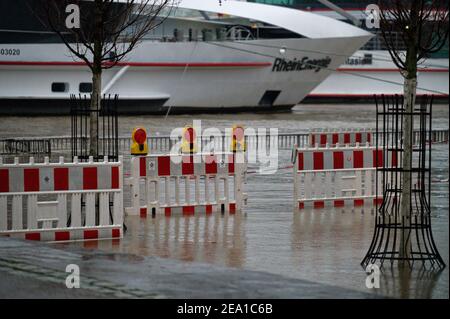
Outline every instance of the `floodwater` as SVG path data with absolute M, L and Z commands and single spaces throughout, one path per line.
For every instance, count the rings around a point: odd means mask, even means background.
M 158 216 L 154 218 L 126 217 L 125 222 L 128 229 L 122 241 L 115 245 L 107 241 L 96 243 L 71 245 L 142 255 L 152 255 L 186 261 L 194 261 L 245 269 L 262 271 L 390 297 L 411 298 L 449 298 L 449 274 L 448 267 L 440 273 L 426 270 L 402 272 L 395 268 L 384 267 L 379 289 L 368 289 L 365 284 L 366 274 L 360 264 L 371 242 L 374 224 L 374 212 L 372 207 L 339 209 L 293 210 L 293 190 L 291 169 L 285 169 L 290 163 L 290 150 L 281 150 L 279 156 L 279 171 L 272 175 L 249 174 L 246 187 L 249 199 L 244 211 L 235 215 L 221 215 L 186 217 L 170 217 Z M 375 128 L 375 108 L 371 105 L 298 105 L 292 113 L 171 116 L 167 118 L 150 116 L 120 118 L 120 135 L 128 135 L 134 126 L 144 125 L 151 134 L 168 135 L 173 127 L 182 127 L 196 119 L 202 120 L 202 128 L 215 127 L 222 129 L 237 123 L 256 128 L 278 128 L 280 132 L 302 132 L 312 128 Z M 70 134 L 70 119 L 66 117 L 48 117 L 26 118 L 5 117 L 0 119 L 0 137 L 25 136 L 54 136 Z M 432 186 L 432 198 L 431 202 L 433 233 L 438 248 L 446 264 L 449 265 L 449 182 L 434 182 Z M 448 144 L 433 145 L 433 180 L 444 180 L 449 178 L 449 165 Z M 449 105 L 434 105 L 433 128 L 449 128 Z

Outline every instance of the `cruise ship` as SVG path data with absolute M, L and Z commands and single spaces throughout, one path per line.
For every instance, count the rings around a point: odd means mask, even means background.
M 370 32 L 331 17 L 285 7 L 231 0 L 181 0 L 159 27 L 150 32 L 128 57 L 113 68 L 104 71 L 102 94 L 119 94 L 119 110 L 126 113 L 157 114 L 195 112 L 277 111 L 290 109 L 314 90 L 350 57 L 373 37 Z M 33 0 L 0 0 L 0 113 L 64 114 L 70 111 L 68 100 L 71 94 L 88 94 L 92 91 L 91 73 L 84 63 L 74 58 L 53 32 L 44 29 L 25 3 Z
M 366 22 L 368 15 L 366 11 L 367 6 L 377 2 L 372 0 L 334 0 L 328 1 L 339 8 L 325 5 L 327 1 L 311 0 L 247 0 L 253 2 L 292 8 L 318 14 L 352 24 L 356 24 L 374 34 L 374 37 L 340 66 L 324 81 L 319 85 L 303 100 L 305 103 L 320 102 L 344 103 L 349 102 L 373 102 L 373 94 L 403 94 L 403 79 L 393 62 L 385 45 L 379 30 L 369 28 Z M 448 103 L 449 99 L 449 47 L 448 42 L 440 52 L 433 54 L 418 67 L 418 95 L 427 94 L 433 94 L 437 102 Z M 397 47 L 401 50 L 403 45 L 397 36 Z M 334 54 L 341 54 L 335 50 Z

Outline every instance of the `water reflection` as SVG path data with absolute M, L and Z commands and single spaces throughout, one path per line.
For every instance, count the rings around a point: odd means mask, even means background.
M 351 286 L 356 286 L 362 289 L 364 285 L 365 275 L 358 261 L 370 240 L 373 228 L 373 220 L 374 208 L 370 207 L 339 209 L 306 209 L 294 212 L 291 230 L 291 245 L 293 257 L 299 268 L 307 275 L 306 279 L 326 283 L 335 283 L 348 280 Z M 360 281 L 355 281 L 358 275 Z
M 380 292 L 382 295 L 395 296 L 400 298 L 426 299 L 435 297 L 437 283 L 443 272 L 443 270 L 425 268 L 411 269 L 407 267 L 400 268 L 396 266 L 391 267 L 383 267 L 381 272 L 380 281 Z
M 192 261 L 212 263 L 217 263 L 233 267 L 243 267 L 246 248 L 242 224 L 245 218 L 242 214 L 231 215 L 218 213 L 210 216 L 192 216 L 188 217 L 180 216 L 169 217 L 161 216 L 154 218 L 126 217 L 126 222 L 128 229 L 127 233 L 121 244 L 121 251 L 142 255 L 154 255 L 167 258 L 173 258 L 185 261 Z

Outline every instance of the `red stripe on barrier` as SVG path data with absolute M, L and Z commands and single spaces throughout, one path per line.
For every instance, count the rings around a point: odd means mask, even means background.
M 373 150 L 373 167 L 383 167 L 383 151 L 381 150 Z
M 111 170 L 111 188 L 114 189 L 119 189 L 120 185 L 119 180 L 119 167 L 112 167 Z
M 165 212 L 165 216 L 168 217 L 172 216 L 171 215 L 171 208 L 169 207 L 165 207 L 164 212 Z
M 334 207 L 344 207 L 345 205 L 345 201 L 343 200 L 334 200 Z
M 234 203 L 230 203 L 229 206 L 229 212 L 231 213 L 235 213 L 236 211 L 236 204 Z
M 147 208 L 140 208 L 140 217 L 142 218 L 146 218 L 147 216 Z
M 85 240 L 92 239 L 98 239 L 98 230 L 86 230 L 83 232 L 83 236 Z
M 183 156 L 182 159 L 182 175 L 193 175 L 194 173 L 194 160 L 192 155 L 188 156 Z
M 332 144 L 334 145 L 338 143 L 339 141 L 339 134 L 335 133 L 332 135 Z
M 24 169 L 24 191 L 27 192 L 32 192 L 39 191 L 39 169 Z
M 304 209 L 305 208 L 304 203 L 305 202 L 299 202 L 299 209 Z
M 364 168 L 364 152 L 362 151 L 355 151 L 357 150 L 353 151 L 353 168 Z
M 354 207 L 357 207 L 364 206 L 364 199 L 355 199 L 354 202 Z
M 374 198 L 373 201 L 373 205 L 381 205 L 383 202 L 383 198 Z
M 372 134 L 371 133 L 367 133 L 367 141 L 370 145 L 372 138 Z
M 298 170 L 300 171 L 304 170 L 304 154 L 300 152 L 298 154 Z
M 57 191 L 65 191 L 69 189 L 69 169 L 67 168 L 54 168 L 54 190 Z
M 326 145 L 327 141 L 327 134 L 321 134 L 320 137 L 320 144 L 322 145 Z
M 316 170 L 322 170 L 324 167 L 324 156 L 323 152 L 314 152 L 313 155 L 313 169 Z
M 343 151 L 335 151 L 337 152 L 333 152 L 333 168 L 336 169 L 343 169 L 344 167 L 344 155 Z
M 229 162 L 228 167 L 229 173 L 233 174 L 235 172 L 234 155 L 229 155 Z
M 212 214 L 212 213 L 213 208 L 212 205 L 207 205 L 206 204 L 205 209 L 206 214 Z
M 350 133 L 344 133 L 344 144 L 350 144 L 351 142 Z
M 397 152 L 395 151 L 393 151 L 391 156 L 392 158 L 392 163 L 391 167 L 397 167 L 398 165 Z
M 182 212 L 184 216 L 190 216 L 195 214 L 195 207 L 193 206 L 183 206 L 182 208 Z
M 140 159 L 139 157 L 139 171 L 140 177 L 145 177 L 147 173 L 146 172 L 146 159 L 145 157 L 141 157 Z
M 362 134 L 360 133 L 356 133 L 355 136 L 355 143 L 362 143 Z
M 121 234 L 120 229 L 112 229 L 112 238 L 120 238 L 121 236 Z
M 314 146 L 315 146 L 315 136 L 313 133 L 312 138 L 311 145 Z
M 171 160 L 169 156 L 161 156 L 163 157 L 158 157 L 158 176 L 170 176 L 170 164 Z
M 314 201 L 314 208 L 324 208 L 325 206 L 325 202 L 323 201 Z
M 7 169 L 0 169 L 0 193 L 5 192 L 9 192 L 9 170 Z
M 39 233 L 29 233 L 25 234 L 25 239 L 28 240 L 40 241 L 41 239 L 41 234 Z
M 97 172 L 97 168 L 95 167 L 85 167 L 87 168 L 83 168 L 83 190 L 94 190 L 98 188 Z
M 205 173 L 208 174 L 217 174 L 217 167 L 216 156 L 214 155 L 207 155 L 205 159 Z
M 55 236 L 54 237 L 55 241 L 65 241 L 70 240 L 70 232 L 68 231 L 61 231 L 59 232 L 55 232 Z

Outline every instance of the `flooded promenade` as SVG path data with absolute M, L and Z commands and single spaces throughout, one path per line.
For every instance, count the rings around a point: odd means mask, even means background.
M 54 245 L 59 248 L 99 249 L 104 252 L 123 253 L 149 257 L 153 256 L 193 263 L 229 267 L 246 271 L 259 271 L 297 280 L 304 280 L 376 296 L 411 298 L 449 298 L 449 275 L 448 266 L 441 274 L 425 271 L 416 271 L 411 274 L 399 273 L 397 269 L 385 268 L 382 274 L 380 289 L 367 289 L 365 285 L 366 275 L 360 264 L 371 242 L 374 224 L 374 207 L 345 208 L 293 211 L 292 187 L 291 150 L 279 150 L 279 168 L 276 174 L 262 175 L 250 172 L 247 181 L 248 203 L 243 212 L 235 215 L 214 214 L 210 216 L 174 217 L 169 218 L 159 215 L 155 218 L 125 217 L 126 230 L 123 240 L 113 242 L 107 241 Z M 267 114 L 206 115 L 155 117 L 150 116 L 120 117 L 119 136 L 129 135 L 135 126 L 146 127 L 150 135 L 169 135 L 172 128 L 185 126 L 195 120 L 202 120 L 202 127 L 228 128 L 235 124 L 256 128 L 278 128 L 280 133 L 306 132 L 314 128 L 375 128 L 375 107 L 371 105 L 299 105 L 291 113 Z M 449 171 L 448 144 L 435 144 L 432 150 L 432 179 L 431 206 L 433 230 L 436 243 L 445 263 L 449 265 L 449 188 L 448 181 Z M 0 138 L 13 137 L 65 136 L 70 135 L 70 117 L 0 117 Z M 433 129 L 449 129 L 449 105 L 435 105 L 433 112 Z

